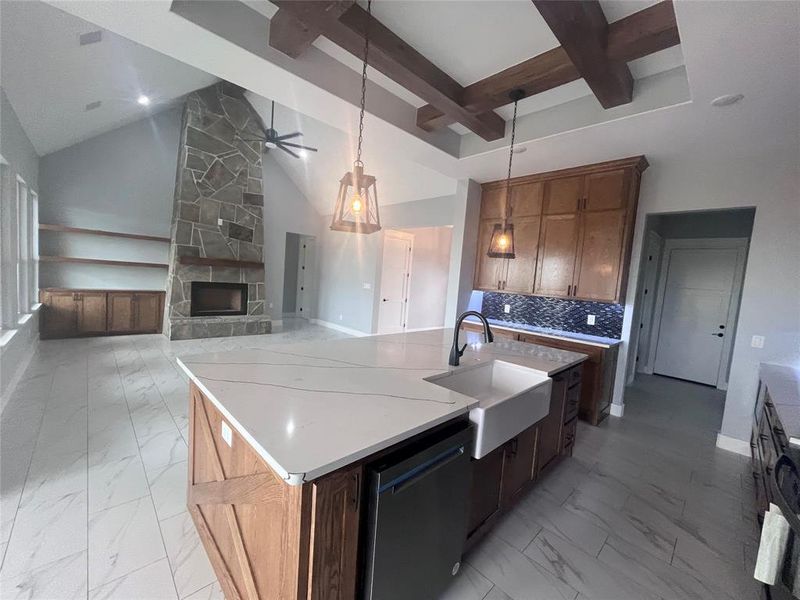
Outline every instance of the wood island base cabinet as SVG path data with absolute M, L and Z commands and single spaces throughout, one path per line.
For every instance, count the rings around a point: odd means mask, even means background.
M 289 485 L 274 472 L 243 438 L 233 431 L 230 446 L 220 434 L 224 417 L 193 383 L 191 389 L 188 509 L 227 600 L 355 600 L 356 596 L 362 465 L 346 468 L 302 485 Z

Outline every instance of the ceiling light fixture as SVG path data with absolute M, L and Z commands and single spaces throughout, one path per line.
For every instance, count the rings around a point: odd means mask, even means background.
M 711 105 L 715 107 L 726 107 L 735 104 L 739 102 L 744 98 L 743 94 L 732 94 L 720 96 L 711 101 Z
M 509 223 L 510 207 L 510 183 L 512 168 L 513 156 L 515 152 L 514 148 L 518 102 L 524 97 L 524 92 L 518 89 L 513 91 L 508 95 L 514 103 L 514 111 L 512 121 L 511 141 L 505 190 L 505 200 L 503 208 L 503 222 L 494 226 L 487 253 L 488 257 L 515 259 L 513 224 Z
M 143 106 L 148 106 L 152 103 L 149 97 L 145 95 L 140 95 L 137 99 L 137 103 Z
M 341 179 L 330 230 L 370 234 L 381 229 L 379 213 L 376 181 L 375 176 L 364 174 L 364 165 L 361 159 L 364 123 L 370 25 L 372 0 L 368 0 L 367 7 L 368 17 L 364 38 L 363 62 L 361 82 L 361 94 L 357 154 L 352 171 L 347 172 Z

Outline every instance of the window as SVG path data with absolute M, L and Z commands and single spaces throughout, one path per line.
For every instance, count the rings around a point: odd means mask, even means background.
M 18 177 L 17 182 L 17 257 L 16 266 L 17 276 L 16 280 L 17 294 L 17 312 L 19 318 L 28 312 L 30 305 L 28 300 L 29 290 L 28 284 L 29 278 L 28 270 L 29 264 L 29 223 L 28 188 L 24 181 Z
M 37 193 L 31 191 L 29 206 L 30 222 L 29 234 L 29 308 L 38 302 L 38 283 L 39 279 L 38 274 L 38 258 L 39 236 L 38 232 L 39 220 L 38 213 L 39 209 Z

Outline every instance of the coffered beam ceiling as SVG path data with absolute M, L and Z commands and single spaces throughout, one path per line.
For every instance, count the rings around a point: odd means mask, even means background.
M 370 64 L 381 72 L 429 103 L 417 110 L 417 126 L 429 131 L 459 122 L 489 142 L 504 137 L 505 123 L 493 110 L 509 103 L 509 92 L 521 88 L 528 97 L 583 78 L 605 108 L 630 102 L 633 82 L 626 63 L 680 43 L 672 0 L 665 0 L 608 25 L 597 1 L 565 2 L 558 0 L 532 0 L 562 45 L 465 87 L 460 85 L 351 0 L 309 0 L 302 2 L 287 0 L 272 0 L 279 8 L 270 25 L 270 45 L 290 56 L 297 57 L 321 34 L 358 57 L 363 57 L 363 38 L 368 21 L 370 30 Z
M 559 46 L 465 87 L 462 103 L 466 108 L 475 112 L 493 110 L 509 103 L 509 93 L 515 89 L 522 89 L 528 97 L 580 79 L 581 75 L 575 67 L 564 48 Z M 608 25 L 608 44 L 606 53 L 615 60 L 630 61 L 676 45 L 680 42 L 672 1 L 664 0 L 654 5 Z M 417 125 L 429 132 L 456 122 L 434 106 L 429 104 L 417 110 Z
M 364 39 L 368 24 L 370 40 L 369 64 L 376 69 L 424 100 L 438 107 L 442 112 L 488 141 L 503 138 L 505 131 L 505 121 L 498 115 L 491 111 L 479 114 L 469 111 L 459 103 L 464 88 L 358 5 L 353 3 L 338 19 L 329 6 L 329 2 L 314 0 L 299 2 L 291 0 L 273 0 L 274 4 L 311 28 L 318 29 L 325 37 L 354 55 L 363 59 Z M 274 34 L 271 28 L 270 37 Z

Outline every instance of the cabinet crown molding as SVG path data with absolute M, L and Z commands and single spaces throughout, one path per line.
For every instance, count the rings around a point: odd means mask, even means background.
M 545 172 L 520 176 L 511 179 L 511 185 L 531 183 L 553 179 L 582 175 L 620 169 L 633 168 L 640 174 L 648 168 L 649 163 L 644 155 L 640 155 L 621 159 Z M 506 179 L 494 181 L 481 184 L 482 190 L 491 190 L 505 186 Z

